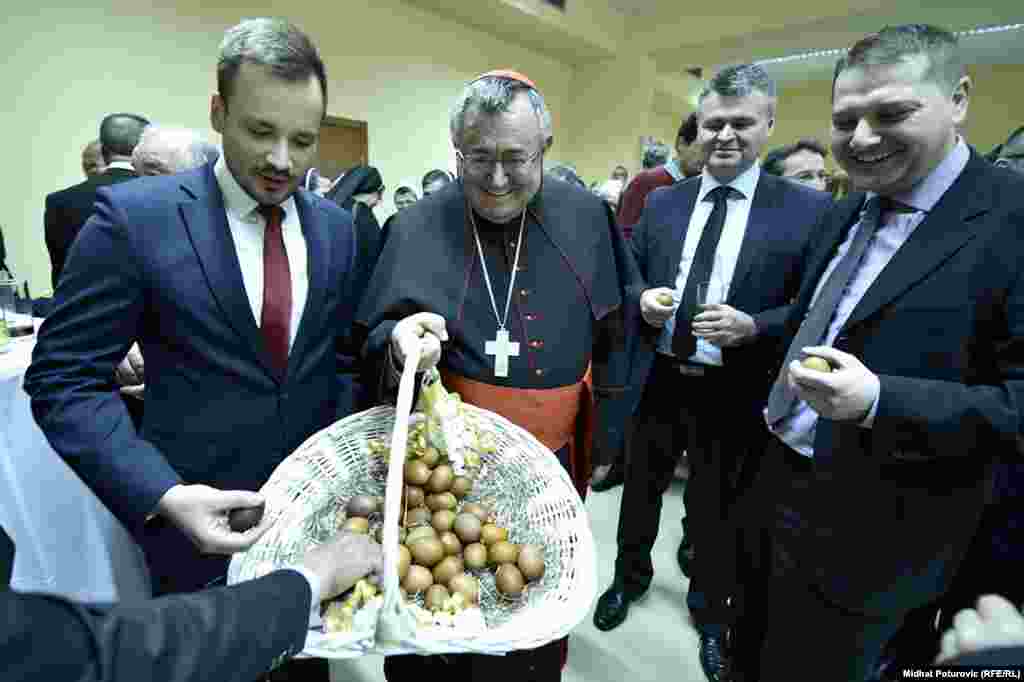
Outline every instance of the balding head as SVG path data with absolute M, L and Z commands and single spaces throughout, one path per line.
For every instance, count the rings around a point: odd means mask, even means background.
M 153 125 L 146 128 L 134 150 L 132 157 L 132 164 L 139 175 L 164 175 L 182 172 L 202 165 L 215 158 L 217 149 L 205 140 L 195 131 L 187 128 Z

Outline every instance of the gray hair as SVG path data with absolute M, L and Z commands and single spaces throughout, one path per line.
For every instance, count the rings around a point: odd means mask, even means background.
M 537 90 L 518 81 L 498 76 L 487 76 L 471 83 L 465 88 L 450 112 L 450 131 L 452 142 L 457 149 L 460 145 L 466 116 L 468 112 L 476 110 L 492 115 L 508 111 L 516 95 L 522 91 L 526 92 L 532 108 L 538 119 L 542 136 L 542 143 L 546 146 L 553 139 L 551 115 L 541 94 Z
M 269 67 L 275 76 L 291 82 L 303 81 L 315 75 L 321 87 L 326 111 L 327 95 L 327 84 L 324 64 L 316 48 L 308 36 L 291 23 L 281 19 L 258 18 L 245 20 L 225 32 L 221 45 L 217 69 L 218 92 L 226 104 L 231 93 L 234 82 L 242 63 L 247 62 Z
M 759 92 L 771 100 L 771 107 L 773 112 L 777 95 L 776 83 L 762 66 L 754 63 L 731 65 L 722 68 L 710 79 L 701 92 L 698 99 L 698 103 L 702 103 L 705 98 L 713 93 L 725 97 L 746 97 L 755 92 Z
M 157 125 L 150 125 L 144 131 L 132 154 L 132 163 L 139 174 L 155 174 L 149 171 L 159 170 L 160 173 L 169 174 L 182 172 L 206 164 L 219 154 L 218 148 L 204 139 L 198 132 L 188 128 Z
M 897 64 L 920 55 L 925 55 L 929 62 L 924 77 L 953 89 L 966 73 L 964 61 L 959 49 L 958 37 L 947 30 L 927 24 L 907 24 L 896 26 L 886 26 L 881 31 L 866 36 L 853 45 L 837 62 L 834 73 L 833 92 L 839 75 L 845 70 L 861 66 Z

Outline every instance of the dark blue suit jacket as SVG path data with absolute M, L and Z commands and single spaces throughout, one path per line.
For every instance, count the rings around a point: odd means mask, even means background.
M 310 588 L 306 580 L 296 571 L 282 570 L 235 586 L 102 609 L 96 609 L 51 596 L 13 592 L 0 582 L 0 667 L 6 679 L 22 682 L 49 682 L 57 680 L 120 682 L 203 682 L 207 680 L 250 682 L 303 648 L 309 621 Z M 0 548 L 9 548 L 13 559 L 13 543 L 0 527 Z M 3 570 L 4 554 L 0 554 L 0 575 Z
M 807 255 L 807 247 L 814 225 L 833 203 L 829 195 L 762 172 L 754 194 L 746 230 L 726 303 L 752 316 L 759 328 L 759 337 L 752 343 L 723 350 L 723 364 L 730 373 L 743 379 L 737 386 L 737 398 L 743 398 L 748 408 L 753 409 L 765 401 L 781 359 L 778 344 L 789 307 L 798 291 Z M 684 242 L 701 184 L 701 177 L 696 177 L 653 191 L 648 197 L 640 220 L 634 228 L 631 246 L 648 288 L 675 287 Z M 639 386 L 644 384 L 652 366 L 661 329 L 647 324 L 640 318 L 640 332 L 634 357 L 634 380 Z M 634 305 L 639 306 L 639 292 L 634 292 Z
M 1020 256 L 1024 225 L 1024 181 L 1010 172 L 993 167 L 973 153 L 966 169 L 871 285 L 836 338 L 835 347 L 855 356 L 880 378 L 881 391 L 873 429 L 822 419 L 817 425 L 814 446 L 815 507 L 808 521 L 816 534 L 802 561 L 827 596 L 845 607 L 868 613 L 889 613 L 921 606 L 942 594 L 966 549 L 992 491 L 993 463 L 1019 460 L 1024 424 L 1024 273 Z M 836 205 L 821 225 L 798 300 L 786 324 L 787 342 L 795 334 L 821 275 L 856 219 L 865 196 L 857 193 Z
M 341 416 L 351 407 L 338 403 L 350 377 L 352 357 L 346 345 L 354 311 L 354 234 L 350 215 L 332 203 L 301 189 L 294 195 L 308 251 L 309 294 L 284 378 L 275 372 L 247 298 L 220 191 L 210 165 L 180 175 L 147 178 L 99 190 L 95 213 L 75 241 L 55 296 L 54 310 L 43 324 L 25 384 L 37 420 L 54 448 L 128 528 L 135 530 L 166 491 L 177 483 L 204 483 L 220 488 L 259 490 L 278 463 L 309 436 Z M 114 368 L 134 341 L 138 341 L 146 361 L 145 417 L 137 433 L 113 384 Z

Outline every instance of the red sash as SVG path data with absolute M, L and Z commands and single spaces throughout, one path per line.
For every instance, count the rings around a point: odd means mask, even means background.
M 442 381 L 447 390 L 457 392 L 465 402 L 496 413 L 528 431 L 554 453 L 568 444 L 569 451 L 570 475 L 581 497 L 585 498 L 592 469 L 591 451 L 594 426 L 594 402 L 591 381 L 591 374 L 589 366 L 583 379 L 576 384 L 548 389 L 525 389 L 495 386 L 467 378 L 445 369 L 441 370 Z

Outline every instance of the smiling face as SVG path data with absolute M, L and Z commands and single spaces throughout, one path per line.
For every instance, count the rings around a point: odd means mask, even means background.
M 957 140 L 957 128 L 965 120 L 970 82 L 964 76 L 954 90 L 927 77 L 929 63 L 926 55 L 917 55 L 895 64 L 857 66 L 841 73 L 835 83 L 832 119 L 832 149 L 838 164 L 846 170 L 852 183 L 860 190 L 889 195 L 908 191 L 935 169 L 952 150 Z
M 808 149 L 801 149 L 784 160 L 782 164 L 783 170 L 782 175 L 820 191 L 825 191 L 828 179 L 824 156 Z
M 696 144 L 700 145 L 703 154 L 704 166 L 712 176 L 722 183 L 730 182 L 749 168 L 758 157 L 774 126 L 772 100 L 761 92 L 754 91 L 745 96 L 723 96 L 713 91 L 704 97 L 699 106 L 698 115 L 699 129 Z
M 519 216 L 540 188 L 543 172 L 543 138 L 538 116 L 532 107 L 528 95 L 524 91 L 517 94 L 510 104 L 508 111 L 493 114 L 473 109 L 466 112 L 461 137 L 457 148 L 466 159 L 486 159 L 492 162 L 486 170 L 475 170 L 461 158 L 459 168 L 470 204 L 479 215 L 494 223 L 506 223 Z M 533 158 L 521 168 L 510 173 L 499 160 L 520 162 Z
M 297 188 L 316 158 L 320 127 L 324 112 L 323 92 L 316 76 L 294 82 L 277 77 L 266 67 L 246 62 L 240 66 L 228 102 L 217 93 L 213 97 L 211 112 L 212 127 L 222 136 L 225 163 L 240 186 L 254 199 L 262 204 L 279 204 L 289 197 Z

